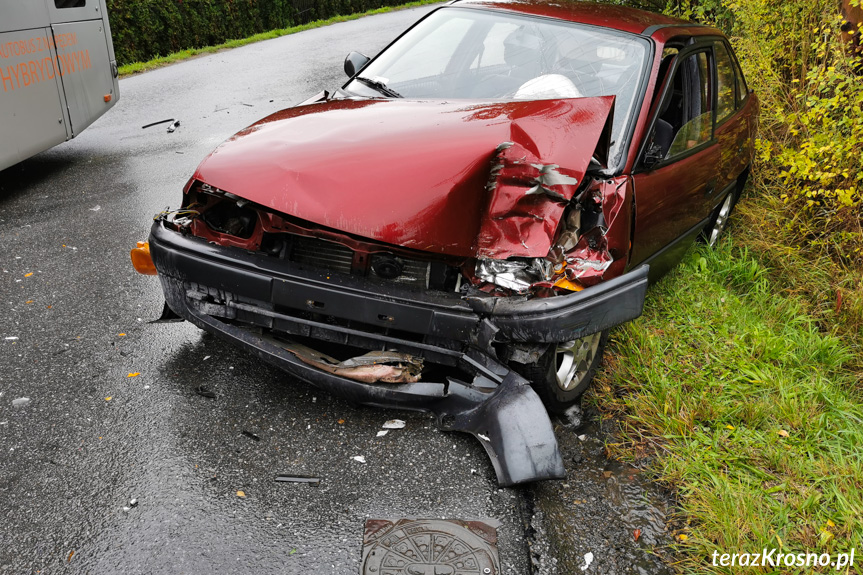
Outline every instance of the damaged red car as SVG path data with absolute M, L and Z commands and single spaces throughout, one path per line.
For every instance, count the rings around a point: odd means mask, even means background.
M 601 359 L 609 328 L 640 316 L 648 283 L 669 270 L 698 235 L 715 244 L 741 191 L 751 165 L 758 107 L 727 40 L 715 29 L 623 7 L 570 2 L 464 0 L 433 10 L 372 59 L 353 51 L 345 61 L 348 83 L 263 119 L 224 142 L 202 163 L 185 187 L 180 208 L 157 216 L 148 243 L 132 253 L 140 266 L 154 265 L 166 297 L 166 315 L 184 319 L 230 340 L 313 385 L 363 404 L 432 411 L 443 429 L 470 432 L 483 444 L 503 486 L 565 475 L 547 411 L 565 411 L 584 391 Z

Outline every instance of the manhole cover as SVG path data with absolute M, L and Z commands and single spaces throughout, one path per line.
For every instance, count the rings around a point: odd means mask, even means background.
M 497 521 L 474 521 L 423 519 L 368 519 L 365 524 L 362 575 L 497 575 L 499 571 L 499 561 L 497 547 Z

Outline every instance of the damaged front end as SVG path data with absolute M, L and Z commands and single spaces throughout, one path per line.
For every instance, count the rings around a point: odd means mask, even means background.
M 363 404 L 434 412 L 442 429 L 469 432 L 479 439 L 490 457 L 502 486 L 565 476 L 549 416 L 529 382 L 506 363 L 515 356 L 527 357 L 539 346 L 587 337 L 640 315 L 646 288 L 646 268 L 624 273 L 629 244 L 632 193 L 628 178 L 600 178 L 590 167 L 604 164 L 613 97 L 575 100 L 481 104 L 375 101 L 330 102 L 284 111 L 236 135 L 204 161 L 188 184 L 182 209 L 157 215 L 148 244 L 169 308 L 179 316 L 244 347 L 260 357 L 321 388 Z M 405 166 L 404 125 L 411 124 L 428 150 Z M 333 171 L 332 162 L 347 164 L 362 144 L 369 148 L 368 160 L 355 170 Z M 327 139 L 328 162 L 322 162 L 323 144 L 303 129 L 311 116 Z M 350 351 L 343 360 L 317 350 L 330 343 Z M 371 159 L 387 157 L 385 169 Z

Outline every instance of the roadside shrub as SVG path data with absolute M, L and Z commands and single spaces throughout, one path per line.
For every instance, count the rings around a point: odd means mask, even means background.
M 698 20 L 724 29 L 734 44 L 750 87 L 756 91 L 762 103 L 760 134 L 754 184 L 759 193 L 775 195 L 784 203 L 784 230 L 792 244 L 828 253 L 845 267 L 863 269 L 863 171 L 861 165 L 863 142 L 863 79 L 854 73 L 860 56 L 851 56 L 840 30 L 843 24 L 836 2 L 824 0 L 710 0 L 699 2 L 669 0 L 665 11 L 676 16 Z M 853 0 L 851 4 L 859 7 L 862 0 Z M 861 23 L 851 23 L 855 30 Z
M 107 5 L 116 57 L 119 65 L 149 60 L 154 57 L 190 48 L 197 48 L 222 43 L 226 40 L 244 38 L 261 32 L 284 28 L 318 19 L 324 19 L 339 15 L 346 15 L 382 7 L 402 4 L 402 0 L 107 0 Z

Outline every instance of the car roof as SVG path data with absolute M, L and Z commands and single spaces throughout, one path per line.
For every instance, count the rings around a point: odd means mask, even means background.
M 625 6 L 568 0 L 455 0 L 450 5 L 469 7 L 488 8 L 541 16 L 608 28 L 636 34 L 643 34 L 647 31 L 659 28 L 684 26 L 690 28 L 699 26 L 684 20 Z

